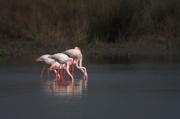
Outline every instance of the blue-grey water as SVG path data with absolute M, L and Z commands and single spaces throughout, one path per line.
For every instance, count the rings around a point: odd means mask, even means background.
M 33 65 L 3 65 L 0 69 L 0 118 L 3 119 L 112 119 L 180 119 L 180 65 L 178 64 L 98 64 L 88 64 L 87 68 L 89 76 L 89 81 L 84 81 L 79 79 L 74 85 L 67 81 L 65 83 L 57 82 L 50 80 L 39 80 L 40 65 L 37 66 Z

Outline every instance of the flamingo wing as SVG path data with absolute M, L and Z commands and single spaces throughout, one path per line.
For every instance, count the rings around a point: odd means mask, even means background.
M 62 53 L 57 53 L 51 56 L 52 58 L 57 60 L 62 64 L 66 63 L 69 58 L 68 56 Z
M 45 63 L 50 65 L 56 62 L 55 60 L 50 58 L 46 58 L 44 61 Z
M 78 54 L 75 49 L 70 49 L 63 52 L 65 53 L 65 54 L 72 58 L 76 58 Z

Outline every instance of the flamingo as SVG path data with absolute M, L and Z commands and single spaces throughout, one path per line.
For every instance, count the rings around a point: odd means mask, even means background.
M 38 62 L 44 62 L 49 65 L 54 65 L 54 67 L 60 67 L 61 64 L 59 63 L 55 60 L 49 57 L 52 55 L 46 54 L 44 55 L 43 55 L 35 60 Z M 54 71 L 56 75 L 56 80 L 58 76 L 58 73 L 55 68 L 53 69 L 51 67 L 49 68 L 48 69 L 48 79 L 50 76 L 49 71 L 51 70 L 55 70 Z M 40 77 L 42 78 L 45 68 L 44 66 L 42 70 L 41 69 L 41 73 Z
M 86 68 L 82 66 L 82 62 L 83 58 L 81 51 L 79 47 L 75 47 L 74 49 L 69 49 L 63 52 L 65 54 L 72 58 L 73 58 L 73 64 L 76 64 L 76 67 L 81 70 L 84 74 L 84 79 L 88 79 L 88 76 Z
M 57 53 L 50 56 L 50 58 L 52 58 L 56 60 L 61 64 L 62 64 L 62 69 L 66 69 L 67 72 L 70 77 L 71 77 L 72 81 L 73 82 L 74 82 L 74 78 L 70 72 L 69 69 L 70 65 L 72 65 L 73 59 L 69 57 L 65 54 L 61 53 Z M 55 67 L 53 63 L 51 66 L 51 68 Z

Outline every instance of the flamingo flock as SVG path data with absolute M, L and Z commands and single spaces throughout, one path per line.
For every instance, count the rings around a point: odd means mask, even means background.
M 57 53 L 50 55 L 51 54 L 46 54 L 41 56 L 36 59 L 36 62 L 43 62 L 48 65 L 50 66 L 47 68 L 48 78 L 50 78 L 50 71 L 53 71 L 55 75 L 55 79 L 57 80 L 60 79 L 65 80 L 65 75 L 68 74 L 72 81 L 73 84 L 74 80 L 75 71 L 75 67 L 81 71 L 84 75 L 83 77 L 86 81 L 88 78 L 88 76 L 86 68 L 82 66 L 82 62 L 83 58 L 80 48 L 76 47 L 73 49 L 69 49 L 61 53 Z M 46 70 L 45 66 L 44 66 L 41 71 L 40 78 L 43 78 L 44 71 Z

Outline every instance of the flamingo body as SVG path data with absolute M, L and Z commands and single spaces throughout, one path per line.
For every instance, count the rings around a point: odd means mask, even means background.
M 82 55 L 80 50 L 74 49 L 71 49 L 64 51 L 65 54 L 72 58 L 77 59 L 78 59 L 82 58 Z
M 65 54 L 61 53 L 57 53 L 50 56 L 50 57 L 56 60 L 62 64 L 65 64 L 69 59 L 69 57 Z
M 46 58 L 43 60 L 46 64 L 51 65 L 55 63 L 57 64 L 55 65 L 59 65 L 57 63 L 54 59 L 48 58 Z

